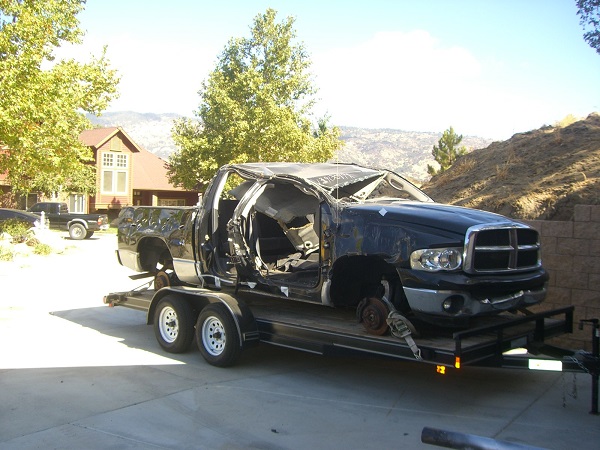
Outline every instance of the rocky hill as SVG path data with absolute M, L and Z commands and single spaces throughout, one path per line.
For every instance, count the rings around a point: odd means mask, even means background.
M 571 220 L 576 204 L 600 204 L 600 114 L 594 113 L 586 118 L 566 126 L 547 126 L 529 132 L 516 134 L 509 140 L 492 144 L 462 157 L 447 171 L 433 178 L 421 188 L 437 201 L 492 211 L 515 218 L 554 220 Z
M 335 155 L 334 161 L 343 162 L 352 162 L 373 167 L 391 168 L 401 174 L 419 182 L 423 182 L 428 179 L 427 165 L 434 162 L 431 152 L 433 147 L 441 137 L 443 130 L 437 133 L 431 132 L 414 132 L 390 129 L 372 129 L 340 127 L 342 133 L 341 138 L 345 143 L 344 148 Z M 171 137 L 172 122 L 179 117 L 175 114 L 161 114 L 126 112 L 109 112 L 98 118 L 90 117 L 94 124 L 102 126 L 120 126 L 139 144 L 149 151 L 166 160 L 175 149 L 175 145 Z M 462 143 L 469 150 L 485 147 L 491 143 L 490 139 L 469 136 L 465 136 Z
M 437 144 L 443 132 L 436 133 L 430 132 L 416 132 L 388 129 L 372 129 L 341 127 L 341 138 L 345 143 L 344 147 L 339 151 L 334 160 L 341 162 L 351 162 L 371 167 L 390 169 L 419 183 L 428 180 L 427 165 L 435 165 L 432 153 L 433 146 Z M 484 138 L 469 136 L 464 136 L 461 144 L 469 151 L 489 145 L 493 141 Z

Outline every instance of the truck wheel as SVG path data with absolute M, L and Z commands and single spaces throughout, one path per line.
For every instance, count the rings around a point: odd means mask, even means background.
M 88 239 L 93 236 L 94 232 L 95 231 L 87 231 L 86 236 L 85 234 L 85 239 Z
M 171 286 L 171 281 L 169 276 L 166 272 L 162 271 L 160 271 L 155 275 L 154 280 L 154 286 L 155 290 L 159 290 L 164 287 L 168 287 Z
M 168 352 L 173 353 L 181 353 L 188 350 L 194 337 L 192 311 L 190 305 L 183 299 L 174 295 L 167 295 L 158 302 L 154 315 L 153 325 L 156 339 L 162 348 Z
M 196 340 L 201 353 L 204 358 L 209 364 L 220 367 L 230 366 L 236 362 L 241 352 L 240 337 L 234 320 L 227 308 L 222 303 L 213 303 L 205 307 L 200 314 L 196 326 Z
M 367 297 L 360 302 L 357 308 L 357 315 L 359 320 L 363 325 L 368 334 L 381 335 L 385 334 L 388 329 L 388 326 L 386 320 L 389 313 L 389 309 L 381 299 L 376 297 Z
M 87 232 L 85 227 L 81 224 L 72 224 L 69 228 L 69 235 L 71 239 L 76 240 L 81 240 L 85 238 Z

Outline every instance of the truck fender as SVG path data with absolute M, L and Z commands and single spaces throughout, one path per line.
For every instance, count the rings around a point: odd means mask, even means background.
M 68 230 L 71 226 L 71 225 L 76 223 L 84 226 L 86 230 L 88 229 L 88 225 L 86 221 L 81 219 L 74 219 L 68 222 L 67 223 L 67 228 Z
M 221 302 L 228 309 L 236 325 L 240 340 L 240 347 L 245 348 L 259 342 L 259 333 L 257 324 L 252 312 L 246 303 L 228 294 L 204 289 L 199 289 L 189 290 L 177 285 L 160 289 L 153 297 L 147 315 L 147 324 L 152 324 L 154 317 L 156 306 L 160 299 L 170 294 L 174 294 L 186 299 L 191 303 L 196 315 L 208 304 Z

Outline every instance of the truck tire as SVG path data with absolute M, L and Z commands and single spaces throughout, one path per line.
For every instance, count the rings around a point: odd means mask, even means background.
M 69 227 L 69 235 L 71 239 L 76 240 L 81 240 L 85 238 L 87 232 L 85 227 L 81 224 L 77 223 L 73 224 Z
M 192 310 L 188 302 L 184 299 L 175 295 L 168 295 L 160 299 L 155 310 L 153 325 L 156 339 L 162 348 L 168 352 L 173 353 L 181 353 L 189 350 L 194 337 Z
M 94 231 L 87 231 L 85 237 L 85 239 L 88 239 L 92 237 L 94 233 Z
M 211 365 L 221 367 L 232 366 L 237 360 L 241 352 L 240 338 L 238 330 L 231 314 L 227 308 L 221 303 L 213 303 L 205 307 L 200 313 L 196 326 L 196 340 L 200 351 L 205 360 Z

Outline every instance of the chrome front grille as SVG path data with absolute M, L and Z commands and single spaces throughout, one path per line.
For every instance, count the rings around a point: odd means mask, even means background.
M 476 226 L 469 228 L 466 235 L 464 267 L 466 273 L 513 272 L 531 270 L 541 266 L 541 250 L 538 231 L 523 224 L 512 223 L 493 226 Z

